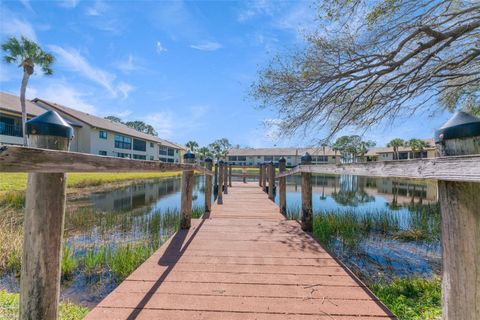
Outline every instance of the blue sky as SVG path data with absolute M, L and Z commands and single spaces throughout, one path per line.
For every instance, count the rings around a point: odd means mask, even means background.
M 313 140 L 322 138 L 322 132 L 313 132 L 306 136 L 279 139 L 277 129 L 263 125 L 278 118 L 273 110 L 260 110 L 248 95 L 250 85 L 255 80 L 258 69 L 269 61 L 276 54 L 293 50 L 304 45 L 302 34 L 313 26 L 316 13 L 310 2 L 292 1 L 201 1 L 193 2 L 115 1 L 24 1 L 0 1 L 0 38 L 3 43 L 9 36 L 24 35 L 38 42 L 43 48 L 57 56 L 53 76 L 47 77 L 37 73 L 31 78 L 27 94 L 29 98 L 41 97 L 99 116 L 116 115 L 125 120 L 142 120 L 153 125 L 162 137 L 181 143 L 194 139 L 203 146 L 219 138 L 226 137 L 234 144 L 251 147 L 302 146 L 310 144 Z M 432 117 L 426 114 L 399 121 L 392 126 L 386 124 L 368 131 L 366 137 L 377 141 L 378 145 L 383 145 L 394 137 L 411 138 L 428 138 L 450 115 L 441 112 Z M 15 66 L 7 66 L 2 62 L 0 72 L 0 90 L 18 94 L 22 72 Z

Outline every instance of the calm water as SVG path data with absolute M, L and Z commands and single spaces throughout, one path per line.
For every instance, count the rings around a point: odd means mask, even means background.
M 144 241 L 158 245 L 164 241 L 175 231 L 180 203 L 180 178 L 170 178 L 147 183 L 135 184 L 109 191 L 94 193 L 83 199 L 68 201 L 65 228 L 65 242 L 71 250 L 73 257 L 82 258 L 89 252 L 107 246 L 111 248 L 129 243 Z M 411 223 L 412 211 L 420 206 L 435 204 L 437 200 L 436 185 L 432 182 L 421 183 L 405 180 L 377 179 L 362 177 L 340 176 L 313 176 L 313 201 L 314 211 L 320 210 L 329 211 L 353 210 L 355 215 L 378 214 L 386 211 L 394 214 L 403 228 L 408 228 Z M 440 249 L 438 241 L 402 241 L 390 236 L 374 233 L 357 239 L 355 248 L 347 247 L 340 241 L 334 241 L 331 249 L 348 266 L 367 280 L 397 276 L 408 276 L 416 274 L 428 277 L 440 271 Z M 116 287 L 119 281 L 106 270 L 92 281 L 85 275 L 80 265 L 72 278 L 62 283 L 62 297 L 92 307 Z M 300 177 L 294 176 L 287 179 L 287 203 L 289 212 L 295 212 L 300 208 L 301 184 Z M 204 176 L 196 176 L 195 181 L 193 207 L 202 208 L 204 199 Z M 5 275 L 0 280 L 0 286 L 12 290 L 18 290 L 18 280 L 12 275 Z

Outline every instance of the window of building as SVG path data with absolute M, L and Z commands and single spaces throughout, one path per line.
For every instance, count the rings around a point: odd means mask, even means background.
M 146 151 L 146 141 L 138 139 L 133 139 L 133 150 L 140 151 Z
M 115 135 L 115 148 L 126 149 L 131 149 L 132 147 L 132 139 L 129 137 L 121 135 Z
M 175 149 L 171 148 L 168 148 L 168 156 L 174 156 L 175 152 Z
M 121 152 L 117 153 L 117 157 L 122 158 L 131 158 L 131 154 L 125 153 L 119 153 Z
M 228 159 L 230 161 L 237 161 L 237 157 L 235 156 L 229 156 Z
M 246 156 L 238 156 L 237 159 L 237 161 L 246 161 Z
M 257 156 L 257 159 L 261 159 L 261 156 Z
M 146 156 L 144 155 L 133 154 L 133 159 L 142 160 L 146 160 Z
M 154 156 L 150 156 L 150 160 L 154 161 L 152 160 L 154 160 Z
M 269 162 L 269 161 L 273 161 L 273 157 L 271 156 L 264 156 L 264 161 Z
M 150 142 L 150 148 L 154 148 L 154 143 L 152 142 Z
M 159 154 L 162 155 L 167 155 L 167 150 L 168 148 L 164 146 L 159 146 Z
M 167 158 L 160 157 L 159 160 L 162 162 L 167 162 Z
M 102 139 L 107 139 L 107 131 L 100 130 L 99 133 L 99 138 Z
M 173 163 L 174 161 L 175 160 L 170 158 L 166 160 L 170 163 Z
M 107 156 L 107 151 L 101 150 L 99 151 L 99 155 L 106 156 Z

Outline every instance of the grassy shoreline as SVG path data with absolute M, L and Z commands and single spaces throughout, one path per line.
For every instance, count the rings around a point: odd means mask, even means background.
M 10 293 L 5 290 L 0 290 L 0 319 L 18 319 L 19 301 L 19 294 Z M 89 309 L 85 307 L 77 305 L 67 301 L 61 301 L 59 308 L 59 320 L 79 320 L 84 318 L 88 314 Z
M 67 196 L 72 197 L 78 197 L 90 193 L 119 187 L 130 184 L 133 181 L 139 183 L 151 180 L 176 177 L 180 176 L 182 172 L 126 172 L 112 173 L 67 173 Z M 25 199 L 25 192 L 27 180 L 27 173 L 0 173 L 0 207 L 19 209 L 23 207 Z

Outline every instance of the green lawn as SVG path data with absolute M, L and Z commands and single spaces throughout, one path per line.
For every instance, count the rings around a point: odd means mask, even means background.
M 0 319 L 18 319 L 19 299 L 19 295 L 17 294 L 9 293 L 4 290 L 0 290 Z M 61 302 L 59 310 L 59 320 L 79 320 L 84 318 L 88 312 L 88 308 L 76 305 L 72 303 L 66 302 Z
M 77 187 L 94 186 L 116 181 L 129 180 L 141 180 L 177 176 L 181 174 L 181 172 L 130 172 L 112 173 L 71 173 L 67 174 L 67 183 L 68 187 Z M 0 193 L 11 191 L 23 191 L 26 187 L 27 173 L 2 173 L 0 176 Z

